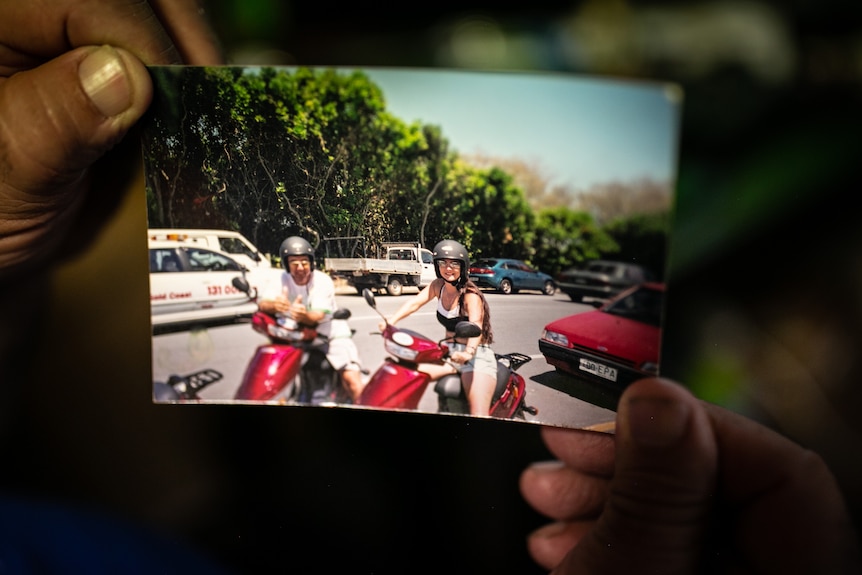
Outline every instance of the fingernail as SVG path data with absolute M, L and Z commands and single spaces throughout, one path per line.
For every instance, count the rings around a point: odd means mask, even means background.
M 110 117 L 120 114 L 131 106 L 131 90 L 126 74 L 124 63 L 117 51 L 108 46 L 103 46 L 92 52 L 80 63 L 78 72 L 82 88 L 99 111 L 106 116 Z
M 632 397 L 628 403 L 628 420 L 630 433 L 633 440 L 641 445 L 651 447 L 667 447 L 679 441 L 687 431 L 690 414 L 689 406 L 684 403 L 661 397 L 647 397 Z

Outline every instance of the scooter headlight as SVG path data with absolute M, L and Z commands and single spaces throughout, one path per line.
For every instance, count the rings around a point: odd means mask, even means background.
M 393 340 L 385 340 L 385 348 L 387 352 L 396 357 L 409 361 L 415 361 L 418 353 L 417 351 L 405 346 L 394 340 L 402 340 L 398 336 L 403 334 L 399 333 L 393 336 Z M 403 333 L 409 341 L 407 345 L 412 344 L 413 340 L 409 335 Z
M 402 331 L 398 331 L 392 334 L 392 340 L 396 343 L 401 346 L 408 347 L 412 346 L 414 342 L 413 336 L 408 333 Z

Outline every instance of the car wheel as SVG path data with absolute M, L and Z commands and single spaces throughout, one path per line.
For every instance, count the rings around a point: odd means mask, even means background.
M 400 296 L 402 292 L 403 288 L 401 281 L 397 278 L 390 278 L 386 288 L 387 292 L 390 296 Z
M 554 295 L 556 291 L 556 287 L 553 282 L 550 281 L 546 281 L 543 286 L 543 290 L 542 290 L 545 295 Z
M 573 293 L 569 293 L 568 295 L 573 302 L 582 302 L 583 300 L 583 296 Z
M 513 286 L 511 280 L 505 279 L 500 282 L 498 289 L 501 293 L 506 294 L 511 294 L 513 291 Z

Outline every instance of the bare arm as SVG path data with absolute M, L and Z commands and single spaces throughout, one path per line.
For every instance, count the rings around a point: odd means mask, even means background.
M 468 311 L 468 317 L 469 321 L 481 327 L 484 319 L 484 310 L 481 298 L 478 294 L 472 293 L 467 293 L 464 297 L 465 305 Z M 457 352 L 451 356 L 456 361 L 469 361 L 475 355 L 477 347 L 481 344 L 484 336 L 480 335 L 475 337 L 469 338 L 466 342 L 464 355 L 467 357 L 461 357 L 461 352 Z
M 387 318 L 388 323 L 392 325 L 410 315 L 422 307 L 429 302 L 436 298 L 436 293 L 439 293 L 441 280 L 437 279 L 425 287 L 417 294 L 404 303 L 395 313 Z

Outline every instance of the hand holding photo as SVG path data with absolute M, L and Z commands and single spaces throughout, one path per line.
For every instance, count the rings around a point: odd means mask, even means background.
M 602 429 L 613 417 L 620 391 L 637 378 L 658 374 L 665 264 L 673 202 L 680 92 L 674 85 L 531 73 L 464 72 L 447 70 L 168 66 L 150 68 L 156 91 L 143 135 L 149 229 L 154 401 L 170 403 L 197 402 L 350 407 L 490 417 L 565 427 Z

